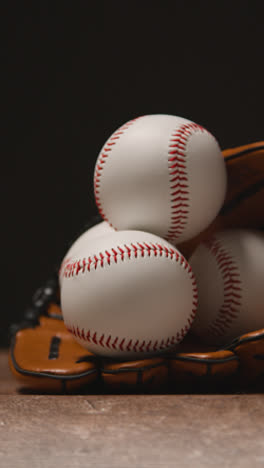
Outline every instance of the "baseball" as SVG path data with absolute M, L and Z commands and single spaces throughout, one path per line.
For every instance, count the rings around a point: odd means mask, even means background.
M 87 245 L 92 239 L 96 238 L 114 231 L 114 230 L 107 222 L 103 221 L 95 225 L 88 229 L 83 233 L 74 241 L 62 260 L 60 269 L 59 274 L 59 280 L 61 283 L 61 275 L 64 268 L 66 264 L 70 262 L 72 257 L 81 249 Z
M 206 241 L 200 244 L 189 260 L 197 280 L 199 303 L 196 317 L 191 330 L 209 344 L 225 344 L 240 335 L 264 327 L 264 316 L 263 312 L 264 296 L 263 280 L 264 276 L 264 234 L 256 231 L 240 230 L 227 230 L 218 233 Z
M 98 157 L 95 168 L 94 183 L 95 198 L 101 216 L 118 230 L 135 229 L 153 233 L 167 240 L 175 245 L 192 238 L 207 228 L 217 215 L 223 203 L 226 191 L 226 168 L 220 148 L 215 138 L 204 128 L 186 119 L 169 115 L 146 115 L 130 121 L 122 126 L 107 140 Z
M 197 294 L 196 281 L 190 266 L 178 250 L 169 243 L 153 234 L 136 231 L 112 232 L 93 239 L 74 256 L 70 263 L 66 264 L 62 273 L 61 290 L 61 302 L 64 321 L 67 328 L 81 345 L 96 354 L 121 359 L 134 359 L 146 357 L 166 351 L 180 342 L 188 331 L 194 319 L 197 305 Z

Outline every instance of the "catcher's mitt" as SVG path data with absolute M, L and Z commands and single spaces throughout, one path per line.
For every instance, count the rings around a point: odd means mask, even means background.
M 159 391 L 163 388 L 167 391 L 196 391 L 212 389 L 216 383 L 217 389 L 229 387 L 231 383 L 239 390 L 252 383 L 260 380 L 264 372 L 264 329 L 252 332 L 239 337 L 223 349 L 205 346 L 190 334 L 171 352 L 161 356 L 143 360 L 120 362 L 96 357 L 80 346 L 66 329 L 63 323 L 60 306 L 58 280 L 57 274 L 34 295 L 31 305 L 26 312 L 22 323 L 11 327 L 12 336 L 9 356 L 10 368 L 17 379 L 33 391 L 50 392 L 90 392 L 108 390 L 127 391 Z M 263 205 L 264 201 L 264 141 L 222 152 L 226 161 L 228 176 L 228 192 L 224 206 L 219 215 L 208 229 L 191 241 L 181 245 L 181 251 L 188 258 L 198 243 L 217 230 L 233 227 L 264 229 Z

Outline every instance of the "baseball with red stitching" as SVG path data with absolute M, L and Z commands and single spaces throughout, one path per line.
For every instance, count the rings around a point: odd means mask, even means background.
M 121 127 L 107 140 L 98 157 L 95 168 L 94 179 L 95 198 L 100 213 L 116 230 L 136 229 L 154 233 L 176 245 L 193 237 L 205 229 L 217 215 L 223 203 L 226 191 L 227 180 L 225 164 L 217 141 L 207 130 L 191 121 L 180 117 L 156 114 L 143 116 L 130 121 Z
M 95 354 L 122 359 L 136 359 L 164 352 L 178 344 L 184 338 L 194 319 L 197 306 L 197 291 L 196 280 L 189 264 L 176 248 L 166 241 L 153 234 L 137 231 L 123 231 L 110 233 L 90 240 L 86 247 L 81 249 L 71 262 L 65 265 L 62 272 L 61 289 L 61 303 L 63 316 L 66 326 L 80 344 Z
M 264 292 L 263 282 L 264 274 L 264 234 L 257 231 L 229 229 L 216 234 L 199 245 L 189 260 L 197 279 L 199 302 L 197 314 L 191 329 L 193 333 L 197 334 L 207 343 L 222 345 L 241 335 L 263 327 L 263 314 Z
M 62 260 L 61 265 L 59 272 L 59 282 L 61 282 L 62 273 L 66 264 L 71 262 L 72 257 L 80 250 L 88 244 L 92 239 L 105 235 L 114 231 L 114 229 L 105 221 L 103 221 L 97 224 L 96 224 L 88 229 L 84 232 L 74 241 Z

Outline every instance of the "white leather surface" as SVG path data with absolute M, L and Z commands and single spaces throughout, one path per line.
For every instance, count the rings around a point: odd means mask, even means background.
M 152 234 L 135 231 L 122 231 L 95 238 L 72 259 L 76 266 L 79 260 L 81 265 L 87 262 L 89 257 L 94 259 L 89 272 L 87 268 L 76 273 L 76 267 L 73 274 L 63 276 L 61 283 L 61 298 L 63 317 L 68 328 L 76 328 L 86 336 L 89 329 L 92 337 L 95 332 L 97 341 L 104 335 L 104 346 L 100 346 L 91 340 L 89 341 L 76 336 L 77 341 L 91 351 L 98 354 L 131 359 L 155 354 L 155 350 L 146 351 L 147 344 L 151 342 L 150 350 L 156 341 L 162 346 L 162 340 L 168 345 L 156 352 L 160 352 L 171 346 L 173 336 L 176 341 L 183 339 L 176 334 L 186 333 L 189 328 L 189 321 L 193 315 L 196 283 L 186 262 L 181 264 L 180 257 L 175 248 L 165 241 Z M 109 349 L 106 345 L 106 340 L 110 335 L 112 344 L 117 337 L 117 346 L 123 341 L 124 349 L 131 339 L 133 343 L 145 343 L 141 352 L 136 347 L 136 352 L 131 350 Z M 126 246 L 132 249 L 131 258 L 126 253 L 122 259 L 120 248 L 126 252 Z M 166 249 L 173 249 L 173 258 L 166 256 Z M 163 255 L 157 254 L 158 245 L 163 247 Z M 108 265 L 106 252 L 112 255 Z M 148 252 L 146 245 L 151 246 L 152 250 Z M 133 244 L 137 249 L 137 257 L 134 251 Z M 142 245 L 144 249 L 144 257 L 141 253 Z M 95 266 L 95 256 L 99 260 Z M 102 255 L 104 259 L 102 263 L 100 259 Z M 118 253 L 114 259 L 114 252 Z M 175 260 L 178 255 L 180 260 Z
M 86 231 L 81 235 L 78 238 L 72 245 L 65 256 L 65 257 L 69 258 L 73 256 L 76 252 L 86 246 L 89 242 L 95 238 L 114 232 L 114 229 L 105 221 L 103 221 L 92 227 Z
M 100 152 L 95 169 L 95 191 L 97 203 L 102 215 L 118 230 L 131 229 L 144 230 L 168 239 L 176 245 L 193 237 L 207 227 L 218 213 L 222 205 L 226 190 L 226 173 L 224 161 L 218 144 L 213 136 L 204 130 L 192 130 L 192 134 L 188 136 L 185 147 L 180 144 L 178 150 L 184 152 L 184 163 L 188 181 L 186 182 L 180 174 L 181 187 L 179 194 L 179 214 L 183 216 L 184 207 L 182 197 L 188 198 L 188 221 L 181 219 L 185 224 L 183 232 L 175 234 L 174 238 L 168 237 L 171 227 L 175 204 L 173 195 L 180 187 L 174 188 L 173 178 L 169 160 L 173 137 L 182 126 L 191 123 L 188 119 L 167 115 L 148 115 L 139 118 L 122 127 L 110 137 Z M 182 186 L 187 182 L 187 190 Z
M 248 332 L 263 328 L 264 322 L 263 306 L 264 302 L 264 289 L 263 285 L 264 271 L 264 236 L 262 232 L 243 230 L 225 230 L 213 237 L 220 242 L 224 253 L 216 261 L 216 255 L 203 243 L 196 250 L 189 260 L 197 279 L 199 303 L 197 314 L 191 330 L 209 343 L 222 344 L 227 343 L 234 338 Z M 235 310 L 235 316 L 224 327 L 224 331 L 218 336 L 212 333 L 211 325 L 215 323 L 227 293 L 229 297 L 229 306 Z M 219 261 L 222 266 L 219 271 Z M 226 287 L 223 286 L 226 281 Z
M 109 233 L 114 232 L 114 230 L 105 220 L 92 227 L 79 236 L 76 240 L 71 246 L 65 255 L 61 263 L 61 267 L 59 275 L 59 281 L 61 281 L 61 273 L 63 269 L 63 265 L 64 267 L 78 251 L 79 249 L 83 249 L 93 239 Z

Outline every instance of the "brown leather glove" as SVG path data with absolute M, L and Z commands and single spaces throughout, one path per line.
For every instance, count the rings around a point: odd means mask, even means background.
M 64 326 L 60 306 L 58 280 L 57 275 L 36 293 L 22 323 L 13 326 L 9 358 L 10 368 L 21 384 L 34 391 L 63 393 L 68 392 L 120 391 L 153 392 L 160 390 L 178 392 L 208 391 L 214 388 L 235 388 L 240 391 L 250 385 L 260 382 L 264 372 L 264 328 L 239 337 L 223 349 L 205 346 L 189 333 L 185 338 L 173 351 L 161 356 L 143 360 L 120 362 L 96 357 L 78 344 Z M 194 239 L 181 245 L 181 251 L 188 258 L 199 242 L 218 230 L 231 227 L 264 229 L 264 141 L 224 151 L 228 174 L 228 191 L 224 206 L 219 215 L 208 229 Z

